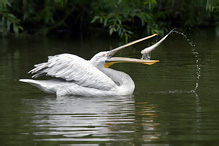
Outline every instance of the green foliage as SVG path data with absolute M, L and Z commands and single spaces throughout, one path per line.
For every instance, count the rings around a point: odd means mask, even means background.
M 213 18 L 215 13 L 214 7 L 216 6 L 216 0 L 208 0 L 202 1 L 204 0 L 196 1 L 192 0 L 189 4 L 184 4 L 187 8 L 187 12 L 186 12 L 184 17 L 185 21 L 185 25 L 188 26 L 192 27 L 196 26 L 205 25 L 211 25 L 212 21 Z
M 22 2 L 18 1 L 14 1 L 14 8 L 15 6 L 14 12 L 21 14 L 22 17 L 20 18 L 22 21 L 23 26 L 26 28 L 25 30 L 31 33 L 41 34 L 45 35 L 51 30 L 62 25 L 63 25 L 64 21 L 69 14 L 68 9 L 61 14 L 58 14 L 59 10 L 63 10 L 66 6 L 67 4 L 67 0 L 47 0 L 43 1 L 39 0 L 23 0 Z
M 28 0 L 0 0 L 0 35 L 6 36 L 10 33 L 14 33 L 17 35 L 21 32 L 31 34 L 38 34 L 45 35 L 61 30 L 67 30 L 73 32 L 89 31 L 89 27 L 102 27 L 108 30 L 110 35 L 117 34 L 122 38 L 125 38 L 126 42 L 130 38 L 133 33 L 138 32 L 151 34 L 152 33 L 157 33 L 162 34 L 175 27 L 185 27 L 208 26 L 215 25 L 219 16 L 219 4 L 218 0 L 140 0 L 73 0 Z
M 15 17 L 11 12 L 10 14 L 9 7 L 11 7 L 11 3 L 7 0 L 1 0 L 0 3 L 0 34 L 1 32 L 2 36 L 6 36 L 11 29 L 12 29 L 17 36 L 19 34 L 19 30 L 23 30 L 23 28 L 19 25 L 20 21 L 19 19 Z
M 97 15 L 93 18 L 92 22 L 101 23 L 106 27 L 108 27 L 110 35 L 115 32 L 121 37 L 125 36 L 126 40 L 128 39 L 133 32 L 136 25 L 139 28 L 145 28 L 146 33 L 157 33 L 162 34 L 166 32 L 174 27 L 178 27 L 182 26 L 187 27 L 192 27 L 204 25 L 212 25 L 211 23 L 215 21 L 213 17 L 217 16 L 216 15 L 216 8 L 219 6 L 217 0 L 190 0 L 192 1 L 184 0 L 179 1 L 173 0 L 140 0 L 136 1 L 132 0 L 114 0 L 109 2 L 108 0 L 101 0 L 97 5 L 97 9 L 95 15 Z M 121 33 L 121 30 L 124 30 L 123 33 Z M 98 7 L 101 5 L 103 7 Z
M 104 24 L 104 26 L 109 28 L 109 34 L 111 35 L 115 32 L 116 34 L 117 32 L 120 37 L 125 37 L 126 42 L 127 41 L 133 33 L 131 27 L 140 25 L 142 27 L 147 27 L 147 33 L 163 33 L 162 28 L 159 22 L 156 22 L 155 18 L 153 18 L 153 10 L 156 5 L 157 5 L 156 0 L 138 0 L 140 1 L 126 0 L 120 1 L 114 0 L 109 2 L 108 0 L 103 0 L 98 3 L 96 3 L 96 11 L 95 15 L 96 15 L 91 22 L 93 23 L 99 21 L 99 22 Z M 104 7 L 99 7 L 100 5 Z

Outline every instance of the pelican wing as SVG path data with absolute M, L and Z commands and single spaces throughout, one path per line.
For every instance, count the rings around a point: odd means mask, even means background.
M 88 61 L 81 58 L 75 55 L 67 54 L 62 54 L 58 55 L 49 57 L 48 62 L 35 65 L 35 68 L 30 71 L 29 73 L 35 74 L 31 77 L 36 78 L 43 75 L 45 75 L 63 79 L 70 82 L 73 82 L 79 85 L 84 87 L 88 87 L 97 89 L 108 90 L 112 89 L 115 85 L 111 78 L 110 78 L 94 66 Z

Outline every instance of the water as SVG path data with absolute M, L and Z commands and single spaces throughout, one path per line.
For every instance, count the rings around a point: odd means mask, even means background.
M 81 40 L 73 38 L 53 39 L 38 38 L 32 39 L 18 39 L 0 40 L 0 68 L 1 72 L 0 79 L 0 91 L 1 95 L 0 110 L 0 141 L 1 145 L 47 145 L 92 144 L 97 145 L 105 144 L 110 145 L 119 145 L 168 144 L 183 145 L 192 144 L 215 145 L 219 142 L 218 138 L 219 132 L 219 108 L 218 104 L 219 100 L 218 96 L 219 78 L 218 72 L 219 54 L 218 48 L 219 44 L 219 37 L 214 29 L 207 30 L 195 31 L 187 37 L 194 42 L 195 47 L 188 44 L 188 42 L 179 35 L 171 35 L 153 52 L 151 59 L 159 59 L 160 62 L 150 66 L 131 64 L 117 64 L 112 66 L 112 68 L 126 72 L 132 77 L 136 84 L 136 88 L 133 96 L 99 97 L 57 97 L 45 94 L 39 90 L 27 84 L 18 82 L 18 78 L 31 78 L 27 73 L 35 64 L 46 61 L 48 56 L 66 52 L 78 55 L 88 59 L 101 50 L 108 50 L 116 47 L 121 43 L 117 40 L 105 39 L 98 37 Z M 118 52 L 117 56 L 140 58 L 140 51 L 150 43 L 157 40 L 153 39 Z

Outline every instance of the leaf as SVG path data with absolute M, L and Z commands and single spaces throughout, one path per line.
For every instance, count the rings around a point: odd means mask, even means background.
M 7 13 L 7 16 L 12 18 L 16 18 L 13 14 L 9 13 Z
M 23 32 L 23 27 L 19 26 L 18 25 L 18 29 L 22 30 Z
M 112 29 L 110 29 L 109 34 L 112 35 L 114 30 Z
M 127 33 L 132 34 L 134 33 L 131 31 L 127 31 Z
M 27 11 L 25 14 L 24 12 L 23 19 L 24 20 L 25 20 L 29 17 L 29 13 Z
M 100 23 L 103 23 L 103 19 L 104 18 L 100 17 Z
M 13 24 L 13 30 L 17 36 L 19 33 L 19 32 L 18 28 L 16 24 Z
M 99 16 L 95 16 L 91 22 L 92 23 L 93 23 L 98 19 L 101 17 Z
M 10 31 L 10 27 L 11 23 L 8 19 L 7 21 L 7 31 Z
M 3 15 L 2 20 L 1 24 L 2 23 L 3 26 L 5 23 L 5 17 Z
M 106 26 L 108 21 L 108 19 L 106 17 L 104 20 L 104 26 Z
M 119 19 L 116 20 L 118 21 L 120 25 L 122 25 L 122 21 Z
M 9 5 L 7 6 L 11 7 L 11 3 L 8 1 L 7 0 L 6 5 Z

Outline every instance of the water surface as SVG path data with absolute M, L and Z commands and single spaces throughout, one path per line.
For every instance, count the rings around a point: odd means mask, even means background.
M 218 34 L 214 29 L 206 30 L 196 31 L 188 36 L 195 46 L 191 46 L 182 36 L 175 34 L 169 36 L 156 50 L 152 52 L 152 59 L 158 59 L 161 61 L 151 66 L 131 64 L 115 64 L 112 68 L 126 72 L 132 77 L 136 84 L 136 88 L 134 94 L 130 96 L 100 97 L 57 97 L 53 95 L 48 95 L 33 87 L 27 84 L 18 82 L 18 78 L 31 78 L 27 73 L 36 64 L 46 61 L 48 56 L 64 53 L 72 53 L 89 60 L 96 53 L 102 50 L 109 50 L 122 44 L 119 40 L 100 37 L 83 39 L 69 38 L 61 38 L 4 39 L 0 40 L 0 68 L 1 72 L 0 79 L 0 126 L 0 141 L 1 145 L 10 144 L 19 145 L 36 145 L 75 144 L 106 144 L 113 145 L 117 144 L 126 145 L 157 144 L 217 144 L 219 141 L 219 105 L 218 91 L 219 85 L 219 77 L 218 73 L 219 69 L 219 38 Z M 120 51 L 117 56 L 141 58 L 140 51 L 148 45 L 155 42 L 156 38 Z

